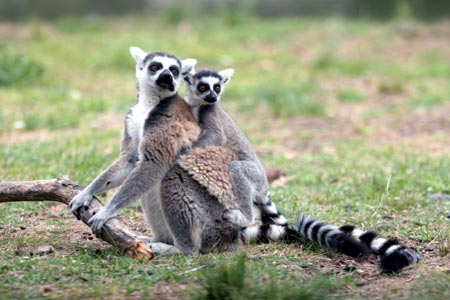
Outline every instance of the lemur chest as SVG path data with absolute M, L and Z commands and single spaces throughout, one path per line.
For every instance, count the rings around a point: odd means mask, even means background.
M 153 107 L 145 105 L 141 105 L 138 103 L 132 107 L 127 120 L 127 129 L 128 133 L 132 140 L 134 145 L 137 147 L 141 141 L 143 136 L 145 122 L 148 117 L 150 112 L 153 108 Z

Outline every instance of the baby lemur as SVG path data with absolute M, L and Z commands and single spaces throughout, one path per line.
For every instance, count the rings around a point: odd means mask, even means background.
M 269 198 L 269 187 L 265 171 L 252 146 L 246 136 L 219 104 L 220 98 L 226 86 L 234 72 L 232 68 L 217 72 L 209 69 L 202 69 L 197 72 L 192 71 L 184 77 L 187 88 L 185 99 L 189 104 L 202 130 L 198 140 L 192 146 L 196 148 L 193 152 L 204 152 L 208 151 L 206 147 L 211 145 L 218 146 L 224 146 L 236 155 L 237 159 L 231 161 L 227 169 L 232 182 L 234 202 L 227 198 L 221 197 L 215 191 L 221 189 L 214 189 L 206 173 L 203 177 L 198 170 L 191 168 L 188 172 L 203 185 L 210 188 L 210 192 L 218 197 L 219 201 L 223 201 L 226 208 L 224 218 L 234 225 L 245 227 L 252 223 L 255 217 L 260 218 L 264 225 L 260 227 L 253 227 L 243 231 L 243 236 L 245 241 L 256 239 L 264 240 L 268 239 L 276 241 L 285 236 L 288 224 L 286 220 L 278 211 L 274 203 Z M 191 164 L 185 162 L 190 156 L 181 158 L 180 163 L 182 167 Z

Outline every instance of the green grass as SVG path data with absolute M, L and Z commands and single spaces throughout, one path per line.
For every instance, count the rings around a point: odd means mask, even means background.
M 273 278 L 269 278 L 261 282 L 260 277 L 254 275 L 261 272 L 258 270 L 248 270 L 248 262 L 244 256 L 238 256 L 236 265 L 222 264 L 214 268 L 207 270 L 203 275 L 204 279 L 201 290 L 196 292 L 193 299 L 202 300 L 219 300 L 226 299 L 230 300 L 247 299 L 280 299 L 284 300 L 297 299 L 335 299 L 339 298 L 329 293 L 333 290 L 338 290 L 351 282 L 351 276 L 339 280 L 333 277 L 324 277 L 320 275 L 303 280 L 299 279 L 288 279 L 284 278 L 278 282 Z M 275 274 L 277 277 L 281 274 Z
M 340 101 L 345 102 L 360 102 L 364 101 L 364 95 L 357 91 L 352 89 L 343 89 L 339 91 L 338 90 L 337 96 Z
M 20 84 L 25 84 L 37 79 L 42 74 L 44 70 L 42 65 L 32 60 L 30 60 L 23 56 L 17 55 L 12 55 L 4 51 L 0 51 L 0 86 L 6 86 Z
M 165 50 L 183 57 L 196 57 L 200 65 L 220 69 L 233 67 L 236 71 L 222 99 L 222 104 L 242 127 L 254 144 L 265 166 L 279 168 L 287 174 L 286 181 L 271 187 L 272 198 L 290 221 L 302 211 L 337 225 L 350 223 L 391 236 L 400 236 L 418 249 L 426 259 L 403 276 L 382 277 L 372 263 L 352 261 L 312 244 L 298 245 L 273 244 L 244 246 L 235 253 L 158 257 L 151 262 L 133 261 L 105 244 L 86 238 L 81 229 L 74 230 L 78 223 L 69 212 L 50 203 L 0 203 L 0 292 L 2 299 L 123 298 L 146 299 L 170 292 L 171 298 L 213 299 L 217 298 L 240 299 L 280 299 L 389 298 L 393 294 L 398 299 L 447 299 L 449 276 L 444 267 L 434 272 L 435 265 L 445 266 L 449 259 L 450 229 L 446 215 L 450 210 L 450 202 L 430 199 L 429 194 L 450 192 L 450 158 L 448 154 L 449 77 L 446 53 L 434 35 L 441 33 L 446 24 L 412 24 L 421 34 L 407 39 L 398 34 L 399 22 L 379 23 L 333 19 L 256 19 L 247 12 L 226 12 L 213 18 L 200 17 L 175 7 L 159 16 L 136 15 L 117 18 L 58 19 L 52 22 L 36 20 L 11 25 L 0 23 L 2 39 L 0 46 L 0 181 L 44 179 L 67 175 L 79 184 L 86 185 L 117 157 L 124 115 L 135 100 L 134 64 L 127 47 L 134 45 L 147 50 Z M 54 247 L 55 253 L 43 256 L 23 257 L 14 254 L 17 249 L 28 249 L 45 244 Z M 132 222 L 142 222 L 142 216 L 133 209 L 124 210 L 123 217 Z M 348 264 L 362 269 L 352 273 L 342 271 Z

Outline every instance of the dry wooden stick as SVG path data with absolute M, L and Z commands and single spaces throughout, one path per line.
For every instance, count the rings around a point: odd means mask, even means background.
M 60 202 L 68 205 L 71 199 L 81 191 L 82 187 L 72 182 L 70 179 L 64 177 L 55 179 L 31 181 L 8 182 L 0 184 L 0 203 L 6 202 L 25 201 L 47 201 L 47 200 Z M 133 258 L 153 259 L 154 253 L 146 246 L 144 242 L 138 239 L 136 235 L 117 219 L 113 218 L 106 223 L 103 228 L 101 238 L 110 244 L 116 247 L 123 253 Z M 94 197 L 89 210 L 81 209 L 80 216 L 81 220 L 86 224 L 92 215 L 92 210 L 103 206 L 99 200 Z

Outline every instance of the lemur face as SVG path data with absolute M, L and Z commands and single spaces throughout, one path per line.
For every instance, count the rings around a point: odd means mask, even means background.
M 197 72 L 193 74 L 192 73 L 185 76 L 184 79 L 187 85 L 190 101 L 195 101 L 192 104 L 206 105 L 215 103 L 219 101 L 225 85 L 229 80 L 234 72 L 233 69 L 228 69 L 218 72 L 212 70 L 206 69 L 202 69 Z
M 136 61 L 136 76 L 140 87 L 146 90 L 150 90 L 162 97 L 168 97 L 177 93 L 181 82 L 182 74 L 189 73 L 196 63 L 196 59 L 187 59 L 182 61 L 174 55 L 163 52 L 151 52 L 147 54 L 142 50 L 136 47 L 131 47 L 130 52 Z

